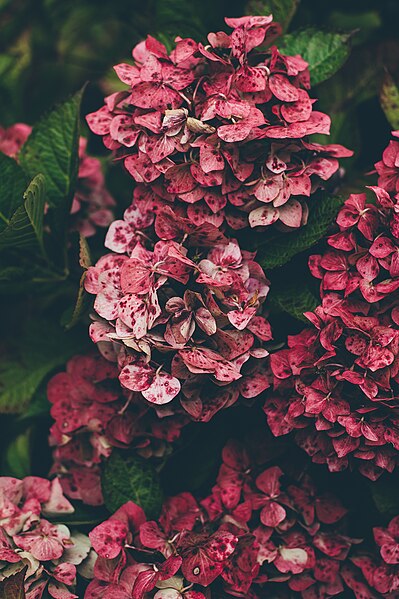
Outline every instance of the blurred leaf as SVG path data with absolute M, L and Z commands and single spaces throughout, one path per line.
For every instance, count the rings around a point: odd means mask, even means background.
M 25 576 L 28 566 L 25 566 L 24 568 L 15 574 L 6 578 L 0 582 L 0 599 L 26 599 L 24 584 Z
M 47 395 L 46 384 L 41 384 L 38 389 L 34 394 L 29 404 L 26 408 L 18 417 L 18 422 L 44 417 L 49 415 L 51 405 L 48 400 Z
M 114 512 L 125 503 L 130 500 L 142 507 L 145 512 L 148 519 L 153 519 L 158 516 L 162 505 L 162 491 L 158 475 L 153 466 L 149 461 L 137 456 L 128 455 L 127 453 L 114 450 L 110 457 L 105 463 L 102 478 L 102 488 L 105 505 L 110 512 Z
M 399 129 L 399 89 L 390 74 L 386 71 L 382 84 L 380 92 L 380 103 L 386 117 L 391 127 L 395 130 Z
M 292 233 L 284 233 L 279 238 L 274 240 L 272 244 L 266 244 L 260 247 L 258 253 L 259 262 L 265 270 L 271 269 L 281 266 L 286 263 L 297 254 L 306 250 L 312 246 L 324 236 L 333 222 L 335 217 L 342 202 L 340 198 L 329 196 L 325 196 L 317 199 L 314 198 L 310 206 L 310 211 L 307 225 L 303 226 L 300 230 Z
M 319 301 L 307 287 L 301 287 L 289 284 L 283 289 L 276 289 L 273 287 L 269 296 L 271 309 L 286 313 L 298 320 L 308 322 L 307 318 L 304 316 L 304 312 L 313 311 L 319 303 Z
M 387 518 L 391 518 L 397 515 L 399 510 L 399 497 L 398 495 L 399 481 L 396 473 L 389 476 L 384 476 L 368 485 L 370 489 L 373 501 L 379 513 Z
M 7 226 L 0 232 L 0 248 L 9 247 L 28 247 L 38 245 L 43 251 L 43 224 L 46 190 L 45 179 L 42 174 L 38 174 L 31 182 L 23 195 L 24 202 L 14 213 L 9 220 Z
M 183 0 L 156 0 L 155 5 L 155 21 L 154 34 L 170 51 L 174 45 L 174 40 L 176 36 L 191 37 L 200 41 L 205 39 L 207 32 L 201 14 L 201 6 L 194 7 L 192 4 Z
M 30 460 L 31 450 L 30 443 L 31 431 L 29 428 L 17 436 L 16 436 L 6 449 L 4 459 L 3 472 L 1 473 L 18 478 L 23 478 L 29 475 L 31 470 L 30 467 L 31 465 Z
M 18 350 L 16 351 L 7 345 L 3 350 L 4 355 L 0 364 L 0 413 L 20 413 L 24 411 L 43 380 L 53 369 L 63 365 L 73 355 L 84 350 L 80 333 L 75 329 L 69 332 L 47 320 L 36 320 L 30 322 L 23 336 L 18 337 Z
M 333 11 L 329 17 L 328 22 L 330 27 L 335 30 L 350 32 L 356 30 L 358 31 L 353 41 L 354 45 L 357 45 L 366 41 L 382 26 L 382 21 L 381 16 L 377 10 L 361 10 L 353 11 L 346 10 L 344 11 Z
M 287 29 L 291 21 L 295 14 L 299 4 L 299 0 L 250 0 L 247 5 L 246 10 L 246 15 L 264 15 L 273 14 L 273 20 L 279 22 L 284 32 Z
M 35 176 L 38 172 L 45 174 L 49 201 L 51 208 L 51 216 L 53 221 L 52 230 L 57 235 L 62 234 L 59 242 L 63 243 L 68 214 L 71 206 L 78 168 L 78 147 L 80 107 L 83 92 L 80 91 L 69 100 L 55 108 L 35 125 L 30 136 L 19 154 L 20 163 L 23 168 L 30 176 Z
M 334 73 L 338 71 L 348 58 L 350 51 L 349 40 L 351 35 L 320 31 L 312 29 L 306 29 L 301 31 L 292 33 L 284 36 L 279 47 L 282 52 L 288 55 L 294 55 L 299 54 L 309 63 L 309 67 L 311 82 L 313 86 L 331 77 Z
M 14 159 L 0 153 L 0 231 L 7 225 L 9 220 L 17 208 L 21 205 L 27 182 L 23 171 Z

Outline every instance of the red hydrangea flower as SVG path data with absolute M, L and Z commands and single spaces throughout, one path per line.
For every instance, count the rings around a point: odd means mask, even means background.
M 396 265 L 399 253 L 399 238 L 397 198 L 391 194 L 392 188 L 388 184 L 386 189 L 371 186 L 376 198 L 375 204 L 367 203 L 365 194 L 353 195 L 347 200 L 337 216 L 338 231 L 327 238 L 329 249 L 322 254 L 311 257 L 309 263 L 312 274 L 321 280 L 322 304 L 312 313 L 305 314 L 313 326 L 288 339 L 288 348 L 271 355 L 275 394 L 266 401 L 265 410 L 271 430 L 276 436 L 295 431 L 296 442 L 318 463 L 326 463 L 332 472 L 348 467 L 357 468 L 366 476 L 374 480 L 385 470 L 392 472 L 399 460 L 399 413 L 398 409 L 399 355 L 399 321 L 397 308 L 399 283 L 399 271 Z M 396 142 L 391 142 L 389 153 Z
M 360 548 L 351 559 L 345 568 L 344 577 L 348 587 L 352 589 L 356 597 L 361 597 L 361 596 L 374 598 L 381 597 L 396 597 L 399 589 L 399 555 L 398 551 L 399 531 L 398 525 L 399 517 L 397 516 L 391 520 L 386 528 L 382 527 L 377 527 L 373 528 L 374 538 L 376 547 L 366 552 Z
M 87 140 L 81 136 L 79 140 L 79 168 L 75 194 L 71 208 L 69 230 L 78 230 L 84 237 L 89 237 L 95 234 L 98 227 L 103 228 L 108 226 L 113 220 L 113 209 L 115 201 L 106 189 L 100 161 L 96 158 L 89 156 L 86 151 Z M 17 123 L 4 130 L 0 125 L 0 152 L 17 159 L 19 152 L 29 136 L 32 130 L 31 126 L 21 123 Z
M 15 123 L 15 124 L 7 128 L 0 127 L 0 151 L 9 157 L 16 158 L 21 148 L 31 133 L 31 128 L 29 125 L 22 123 Z
M 390 141 L 382 156 L 382 160 L 376 163 L 375 167 L 379 176 L 378 181 L 378 185 L 387 191 L 396 194 L 399 192 L 399 142 L 395 140 Z M 393 131 L 392 134 L 396 139 L 399 136 L 399 131 Z
M 151 405 L 158 407 L 173 401 L 195 420 L 208 421 L 217 411 L 234 403 L 241 392 L 246 399 L 258 395 L 269 386 L 269 373 L 259 359 L 268 355 L 263 343 L 271 339 L 270 326 L 262 314 L 262 304 L 269 290 L 268 282 L 262 269 L 254 259 L 254 254 L 241 250 L 236 239 L 213 244 L 215 228 L 194 227 L 185 232 L 179 229 L 179 218 L 172 222 L 181 238 L 160 240 L 153 230 L 154 244 L 148 239 L 145 245 L 125 232 L 124 221 L 116 221 L 107 234 L 106 245 L 116 253 L 103 256 L 94 267 L 89 268 L 85 282 L 86 290 L 96 296 L 94 308 L 101 320 L 95 320 L 90 330 L 91 338 L 97 343 L 104 356 L 117 361 L 120 369 L 119 379 L 123 387 L 140 395 Z
M 201 599 L 222 588 L 226 595 L 256 598 L 267 596 L 274 591 L 275 596 L 287 597 L 296 592 L 305 599 L 316 597 L 331 597 L 345 589 L 341 572 L 354 541 L 343 533 L 342 524 L 346 511 L 337 499 L 327 494 L 320 494 L 306 475 L 300 480 L 288 478 L 278 466 L 270 466 L 265 469 L 252 459 L 252 455 L 236 441 L 230 441 L 223 451 L 223 464 L 211 494 L 198 503 L 192 495 L 185 493 L 168 499 L 165 503 L 158 521 L 144 522 L 137 518 L 126 526 L 126 520 L 119 522 L 119 514 L 128 508 L 132 512 L 134 504 L 128 504 L 89 534 L 98 556 L 95 568 L 95 577 L 86 591 L 85 599 L 100 597 L 172 599 Z M 241 455 L 244 460 L 240 476 L 238 461 Z M 234 492 L 227 496 L 228 480 Z M 278 501 L 282 510 L 275 509 Z M 277 584 L 281 594 L 275 591 Z M 225 501 L 234 497 L 234 502 Z
M 114 447 L 122 448 L 135 447 L 137 452 L 144 457 L 156 456 L 161 457 L 168 451 L 169 444 L 177 439 L 183 426 L 188 419 L 182 414 L 172 415 L 160 407 L 156 412 L 148 407 L 148 403 L 139 394 L 126 389 L 122 389 L 117 378 L 118 371 L 115 365 L 97 355 L 75 356 L 67 363 L 66 372 L 57 373 L 48 383 L 48 398 L 51 404 L 51 414 L 55 421 L 50 430 L 50 444 L 55 447 L 53 454 L 54 463 L 52 471 L 58 474 L 65 493 L 73 499 L 79 499 L 90 505 L 99 505 L 103 503 L 100 480 L 100 465 L 102 460 L 109 457 Z
M 296 229 L 307 222 L 307 198 L 338 170 L 338 158 L 352 155 L 350 151 L 338 145 L 323 145 L 310 142 L 307 137 L 316 133 L 329 133 L 330 120 L 327 115 L 313 109 L 314 100 L 309 97 L 310 78 L 306 62 L 299 56 L 284 56 L 272 43 L 281 29 L 269 16 L 226 19 L 227 25 L 234 31 L 229 35 L 223 32 L 209 33 L 207 47 L 190 39 L 176 38 L 176 46 L 169 55 L 164 45 L 150 36 L 133 49 L 134 64 L 119 64 L 114 67 L 119 79 L 128 86 L 126 91 L 115 93 L 105 99 L 105 106 L 87 116 L 87 122 L 94 133 L 102 135 L 107 148 L 113 150 L 137 183 L 135 199 L 146 196 L 153 209 L 157 206 L 174 204 L 178 212 L 194 225 L 208 223 L 234 229 L 265 227 L 277 222 L 282 229 Z
M 2 580 L 27 566 L 25 577 L 25 590 L 27 599 L 39 599 L 44 595 L 56 599 L 77 597 L 73 592 L 75 587 L 77 568 L 85 575 L 92 576 L 88 567 L 90 547 L 89 538 L 82 533 L 71 531 L 63 524 L 53 524 L 47 518 L 69 514 L 75 510 L 63 494 L 58 477 L 51 481 L 30 475 L 22 480 L 10 477 L 0 477 L 0 576 Z

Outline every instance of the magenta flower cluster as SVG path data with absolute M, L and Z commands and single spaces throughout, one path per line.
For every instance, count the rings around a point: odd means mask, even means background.
M 187 423 L 210 421 L 216 413 L 237 403 L 252 404 L 259 397 L 274 436 L 290 434 L 316 464 L 327 464 L 331 472 L 354 468 L 373 481 L 399 464 L 399 139 L 392 139 L 376 166 L 379 183 L 364 194 L 352 194 L 342 207 L 326 246 L 308 260 L 311 272 L 320 282 L 321 305 L 306 315 L 310 323 L 301 333 L 288 337 L 287 347 L 271 353 L 272 334 L 265 307 L 270 284 L 254 253 L 244 249 L 245 234 L 273 226 L 276 234 L 291 232 L 307 223 L 309 198 L 339 170 L 338 159 L 352 155 L 346 147 L 310 142 L 310 134 L 329 134 L 330 117 L 314 109 L 307 63 L 299 56 L 284 56 L 273 43 L 281 29 L 269 16 L 226 18 L 232 33 L 209 33 L 207 45 L 178 37 L 171 53 L 151 35 L 133 49 L 134 64 L 118 64 L 114 70 L 127 89 L 110 95 L 101 109 L 87 116 L 88 124 L 134 179 L 133 201 L 118 221 L 113 218 L 114 201 L 106 189 L 99 160 L 87 156 L 85 139 L 80 139 L 78 180 L 68 227 L 88 237 L 107 226 L 106 251 L 84 275 L 85 290 L 95 298 L 90 334 L 99 351 L 74 357 L 47 384 L 52 419 L 53 479 L 0 477 L 0 581 L 25 568 L 26 599 L 74 599 L 78 572 L 87 599 L 209 599 L 218 597 L 327 599 L 337 596 L 371 599 L 399 597 L 399 516 L 373 530 L 365 542 L 350 535 L 351 515 L 335 495 L 318 489 L 309 473 L 267 454 L 262 440 L 253 438 L 247 447 L 233 440 L 224 447 L 219 472 L 209 494 L 184 492 L 165 499 L 158 520 L 148 520 L 142 508 L 129 500 L 86 536 L 58 523 L 74 510 L 69 500 L 102 506 L 101 468 L 114 450 L 129 450 L 144 457 L 165 458 Z M 16 160 L 32 129 L 21 123 L 0 131 L 0 151 Z
M 73 231 L 78 231 L 85 237 L 92 237 L 96 232 L 98 227 L 103 228 L 108 226 L 113 220 L 113 209 L 115 201 L 106 189 L 100 161 L 96 158 L 89 156 L 86 151 L 87 140 L 81 136 L 79 143 L 79 166 L 77 183 L 70 214 L 69 229 Z M 23 123 L 17 123 L 7 128 L 0 127 L 0 152 L 17 160 L 19 152 L 31 133 L 32 127 Z
M 338 231 L 326 239 L 329 247 L 322 255 L 311 256 L 309 263 L 312 274 L 321 280 L 322 304 L 312 313 L 306 314 L 313 326 L 288 339 L 288 348 L 271 356 L 275 393 L 266 401 L 265 410 L 271 430 L 276 436 L 295 430 L 296 442 L 318 463 L 327 463 L 331 471 L 343 470 L 348 466 L 357 468 L 366 476 L 374 480 L 385 470 L 392 472 L 399 460 L 399 414 L 398 410 L 399 334 L 398 290 L 399 286 L 399 214 L 395 184 L 399 168 L 394 166 L 399 144 L 392 141 L 384 153 L 383 161 L 376 165 L 379 175 L 379 184 L 386 187 L 370 187 L 376 200 L 368 203 L 366 194 L 351 195 L 337 216 Z
M 77 566 L 82 574 L 88 578 L 92 578 L 92 554 L 90 542 L 87 536 L 79 532 L 71 532 L 64 524 L 53 524 L 47 518 L 64 516 L 73 512 L 74 508 L 64 496 L 58 478 L 51 481 L 33 476 L 29 476 L 21 480 L 9 477 L 0 477 L 0 581 L 11 576 L 26 567 L 25 588 L 27 599 L 40 599 L 43 595 L 58 599 L 72 599 L 78 596 L 73 593 L 76 582 Z
M 186 219 L 180 219 L 167 211 L 158 214 L 159 222 L 152 232 L 148 230 L 129 235 L 125 226 L 132 213 L 137 218 L 137 207 L 133 205 L 125 213 L 125 220 L 113 223 L 106 237 L 106 245 L 115 252 L 103 256 L 94 267 L 88 269 L 85 284 L 86 291 L 96 295 L 94 308 L 98 316 L 90 328 L 91 339 L 97 343 L 104 356 L 117 361 L 120 369 L 119 380 L 125 388 L 139 393 L 151 404 L 158 406 L 173 403 L 173 411 L 182 409 L 196 421 L 207 421 L 219 410 L 235 403 L 240 394 L 247 399 L 257 396 L 269 386 L 269 374 L 262 359 L 269 355 L 263 344 L 272 338 L 269 324 L 262 314 L 262 304 L 269 290 L 268 282 L 253 253 L 241 250 L 236 239 L 227 240 L 213 225 L 186 228 Z
M 345 566 L 344 577 L 349 588 L 353 590 L 356 598 L 363 597 L 370 599 L 376 599 L 380 597 L 397 597 L 399 589 L 399 516 L 395 516 L 389 523 L 387 527 L 373 527 L 373 533 L 375 545 L 373 552 L 366 552 L 358 551 Z
M 68 362 L 66 370 L 55 375 L 48 383 L 48 398 L 51 404 L 51 415 L 55 421 L 50 430 L 50 445 L 54 447 L 52 472 L 57 474 L 65 493 L 69 498 L 81 500 L 88 505 L 103 505 L 103 499 L 101 490 L 100 469 L 102 460 L 108 458 L 115 447 L 122 448 L 134 447 L 143 457 L 165 457 L 171 443 L 179 437 L 180 431 L 188 419 L 181 415 L 172 415 L 168 412 L 163 413 L 161 406 L 157 413 L 148 407 L 148 403 L 137 393 L 122 389 L 117 378 L 118 371 L 115 365 L 97 355 L 75 356 Z
M 104 107 L 86 117 L 92 132 L 103 136 L 106 147 L 112 150 L 138 184 L 135 190 L 135 205 L 148 220 L 163 206 L 173 206 L 174 212 L 195 225 L 209 223 L 224 229 L 262 228 L 278 223 L 280 229 L 293 230 L 307 223 L 307 200 L 315 190 L 335 173 L 339 166 L 337 158 L 349 156 L 353 153 L 340 145 L 325 145 L 309 142 L 306 136 L 317 133 L 329 134 L 330 117 L 313 109 L 314 100 L 309 97 L 310 80 L 307 63 L 299 56 L 285 56 L 271 43 L 280 32 L 280 26 L 272 21 L 272 16 L 225 18 L 233 33 L 209 33 L 207 46 L 190 39 L 176 38 L 176 46 L 169 55 L 164 45 L 150 36 L 133 49 L 134 64 L 119 64 L 114 67 L 119 79 L 129 87 L 106 98 Z
M 332 596 L 343 591 L 342 566 L 354 542 L 341 527 L 346 510 L 334 496 L 319 493 L 306 475 L 301 480 L 289 479 L 277 465 L 261 469 L 238 442 L 230 441 L 223 450 L 223 462 L 211 494 L 200 502 L 187 492 L 166 500 L 158 521 L 147 521 L 143 511 L 130 501 L 106 521 L 95 528 L 89 536 L 98 557 L 94 567 L 94 578 L 86 592 L 85 599 L 95 599 L 99 597 L 175 599 L 203 599 L 210 596 L 205 587 L 222 586 L 227 595 L 256 598 L 264 597 L 275 588 L 290 589 L 306 599 Z

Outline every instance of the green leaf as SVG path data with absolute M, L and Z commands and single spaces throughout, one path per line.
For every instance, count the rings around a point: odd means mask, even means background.
M 42 172 L 46 178 L 48 197 L 54 222 L 55 235 L 66 229 L 66 217 L 70 210 L 78 169 L 78 151 L 80 106 L 83 92 L 81 90 L 69 100 L 55 108 L 37 123 L 19 155 L 20 165 L 32 177 Z
M 51 405 L 48 400 L 47 395 L 46 385 L 42 383 L 32 397 L 30 402 L 26 409 L 18 416 L 18 422 L 22 422 L 30 420 L 41 419 L 39 418 L 49 417 Z
M 284 32 L 287 29 L 292 19 L 295 14 L 299 4 L 299 0 L 250 0 L 246 8 L 246 15 L 266 15 L 273 14 L 273 20 L 280 23 Z
M 154 4 L 153 31 L 154 36 L 166 45 L 169 52 L 175 45 L 175 41 L 176 36 L 191 37 L 196 40 L 201 40 L 205 41 L 208 30 L 206 23 L 208 21 L 210 12 L 217 10 L 212 0 L 202 0 L 194 4 L 183 0 L 155 0 Z
M 394 474 L 387 476 L 383 476 L 378 480 L 369 485 L 373 501 L 378 511 L 384 516 L 388 518 L 392 518 L 398 514 L 399 506 L 399 499 L 398 495 L 399 483 L 398 476 Z
M 16 209 L 21 205 L 24 191 L 27 183 L 25 175 L 22 169 L 15 160 L 5 155 L 0 153 L 0 231 L 5 228 Z
M 5 346 L 2 350 L 7 357 L 2 359 L 0 366 L 0 413 L 20 413 L 24 411 L 43 380 L 52 370 L 65 364 L 68 359 L 74 355 L 85 350 L 80 333 L 75 329 L 67 333 L 63 328 L 45 320 L 33 320 L 26 329 L 25 334 L 18 338 L 18 352 L 11 347 Z
M 304 312 L 313 311 L 320 302 L 307 287 L 300 287 L 296 285 L 289 285 L 283 289 L 277 290 L 273 288 L 269 298 L 270 300 L 271 309 L 279 312 L 283 312 L 288 314 L 294 318 L 301 321 L 308 322 L 307 318 L 304 316 Z
M 279 238 L 274 240 L 272 244 L 266 244 L 260 247 L 258 253 L 258 258 L 263 268 L 267 270 L 282 266 L 288 262 L 297 254 L 306 250 L 311 247 L 324 236 L 333 222 L 339 208 L 342 204 L 342 199 L 330 196 L 313 199 L 313 203 L 310 208 L 308 223 L 298 231 L 291 233 L 284 233 Z
M 158 475 L 152 464 L 148 461 L 138 456 L 130 455 L 124 452 L 114 451 L 105 463 L 102 478 L 102 488 L 105 504 L 108 510 L 112 512 L 116 511 L 119 507 L 128 501 L 132 501 L 143 508 L 148 519 L 155 519 L 159 514 L 162 503 L 162 491 Z
M 37 245 L 43 252 L 43 223 L 45 200 L 46 194 L 45 179 L 42 174 L 38 174 L 31 182 L 23 195 L 23 204 L 17 208 L 9 220 L 7 226 L 0 232 L 0 249 L 7 247 L 23 247 L 25 248 Z
M 0 599 L 25 599 L 26 595 L 25 594 L 24 584 L 25 576 L 28 566 L 25 566 L 24 568 L 15 574 L 6 578 L 0 582 Z
M 282 39 L 279 50 L 288 55 L 293 55 L 300 54 L 309 64 L 309 68 L 312 85 L 316 85 L 321 82 L 331 77 L 346 61 L 350 53 L 350 48 L 349 44 L 350 34 L 344 34 L 320 31 L 312 29 L 306 29 L 301 31 L 285 35 Z
M 29 427 L 28 429 L 14 438 L 7 448 L 5 452 L 3 470 L 3 474 L 19 478 L 23 478 L 30 474 L 30 462 L 31 448 L 30 444 L 31 430 Z
M 380 103 L 386 117 L 391 127 L 395 130 L 399 129 L 399 89 L 389 73 L 387 72 L 384 77 L 380 92 Z

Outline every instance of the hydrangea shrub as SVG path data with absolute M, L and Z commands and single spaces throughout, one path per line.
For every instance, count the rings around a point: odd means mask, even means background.
M 397 308 L 399 280 L 396 264 L 399 245 L 399 236 L 395 179 L 399 171 L 394 165 L 397 142 L 391 141 L 377 167 L 379 187 L 371 186 L 374 202 L 368 201 L 365 193 L 351 195 L 337 215 L 336 232 L 328 236 L 326 252 L 310 257 L 309 266 L 313 275 L 320 280 L 321 305 L 314 311 L 306 314 L 312 326 L 288 338 L 288 347 L 270 357 L 274 379 L 274 392 L 266 401 L 265 410 L 271 430 L 278 436 L 294 430 L 297 443 L 318 463 L 326 463 L 331 471 L 344 470 L 348 465 L 374 480 L 384 471 L 392 472 L 398 463 L 398 422 L 397 399 L 399 324 Z
M 325 145 L 309 141 L 308 136 L 316 133 L 329 134 L 331 118 L 314 108 L 315 100 L 309 96 L 310 80 L 308 65 L 300 56 L 284 56 L 273 43 L 281 28 L 269 16 L 229 18 L 225 22 L 233 33 L 218 32 L 208 34 L 208 44 L 204 45 L 189 38 L 176 38 L 176 46 L 169 54 L 163 44 L 150 36 L 133 49 L 134 64 L 121 63 L 114 67 L 119 79 L 128 86 L 126 90 L 108 96 L 103 107 L 86 117 L 92 132 L 103 136 L 104 143 L 124 165 L 135 181 L 134 203 L 149 219 L 164 206 L 173 205 L 174 211 L 196 226 L 206 223 L 234 230 L 248 228 L 263 229 L 275 223 L 284 231 L 296 229 L 307 223 L 308 200 L 317 188 L 339 169 L 338 158 L 350 156 L 352 152 L 337 144 Z M 133 228 L 139 228 L 131 219 L 129 223 Z
M 208 34 L 207 44 L 178 36 L 171 50 L 151 35 L 132 49 L 133 60 L 113 67 L 121 83 L 98 110 L 87 115 L 87 123 L 129 175 L 133 196 L 123 214 L 106 188 L 100 160 L 87 155 L 87 140 L 79 135 L 80 92 L 44 118 L 34 130 L 21 122 L 0 131 L 0 174 L 5 179 L 0 216 L 0 244 L 15 261 L 9 269 L 15 280 L 28 280 L 24 266 L 32 248 L 32 287 L 55 282 L 62 306 L 74 274 L 74 245 L 64 233 L 80 232 L 80 289 L 71 320 L 67 309 L 58 319 L 70 329 L 86 320 L 92 345 L 88 352 L 81 340 L 63 369 L 54 373 L 60 362 L 41 364 L 41 332 L 35 336 L 32 354 L 25 348 L 20 363 L 11 356 L 11 368 L 23 373 L 18 389 L 34 398 L 30 411 L 16 422 L 18 434 L 2 457 L 2 467 L 30 468 L 18 455 L 31 433 L 31 422 L 42 412 L 41 393 L 45 387 L 52 423 L 48 437 L 53 459 L 48 479 L 37 476 L 0 476 L 0 596 L 33 599 L 218 599 L 222 597 L 304 599 L 399 597 L 399 503 L 385 490 L 394 486 L 399 453 L 398 368 L 399 338 L 399 134 L 396 130 L 375 169 L 377 183 L 341 202 L 333 193 L 345 174 L 340 159 L 353 155 L 344 145 L 323 143 L 330 131 L 330 117 L 318 109 L 313 85 L 334 72 L 348 55 L 347 35 L 320 32 L 306 31 L 281 38 L 281 28 L 269 15 L 224 19 L 228 30 Z M 296 268 L 318 243 L 307 265 L 318 284 L 295 297 Z M 350 496 L 349 468 L 364 495 L 365 509 Z M 52 315 L 56 303 L 38 293 L 45 316 Z M 339 203 L 339 210 L 325 239 L 326 221 Z M 228 440 L 230 422 L 241 440 Z M 245 412 L 253 415 L 251 431 L 246 430 Z M 395 105 L 385 85 L 383 102 Z M 31 318 L 31 295 L 22 309 Z M 370 518 L 357 533 L 364 510 Z M 106 230 L 104 245 L 97 229 Z M 178 468 L 183 461 L 193 472 Z

